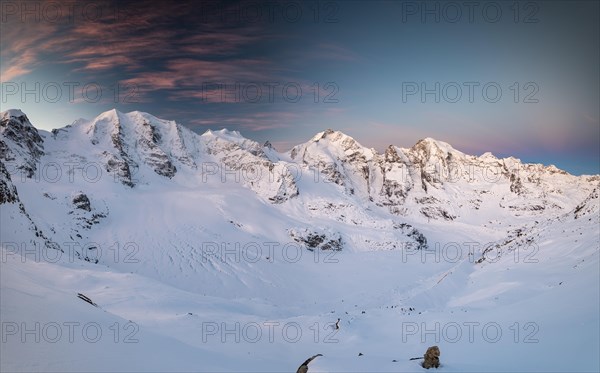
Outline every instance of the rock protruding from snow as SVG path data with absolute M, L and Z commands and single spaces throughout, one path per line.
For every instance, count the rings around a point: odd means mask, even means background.
M 11 174 L 16 174 L 18 170 L 22 171 L 26 177 L 31 178 L 36 172 L 40 157 L 44 154 L 43 148 L 43 140 L 36 129 L 30 122 L 26 115 L 19 110 L 13 109 L 0 113 L 0 159 L 4 161 L 6 166 Z
M 73 194 L 71 199 L 71 203 L 74 208 L 69 211 L 69 212 L 74 222 L 72 229 L 72 234 L 80 238 L 82 232 L 80 228 L 89 230 L 102 219 L 108 216 L 107 212 L 98 211 L 93 208 L 89 196 L 80 191 Z
M 423 250 L 428 249 L 428 243 L 427 239 L 423 233 L 409 224 L 405 223 L 394 223 L 393 228 L 401 230 L 403 234 L 412 239 L 415 242 L 410 242 L 405 245 L 407 248 L 417 250 Z
M 16 187 L 12 183 L 10 176 L 7 170 L 2 161 L 0 161 L 0 205 L 7 203 L 14 203 L 19 201 Z
M 0 222 L 0 237 L 2 237 L 2 244 L 14 244 L 17 240 L 23 244 L 29 244 L 29 247 L 43 247 L 55 250 L 61 250 L 60 246 L 49 239 L 46 235 L 35 223 L 27 211 L 19 196 L 17 188 L 11 181 L 11 177 L 2 160 L 0 160 Z
M 82 192 L 78 192 L 80 193 L 76 193 L 73 197 L 72 202 L 75 207 L 75 208 L 90 212 L 91 210 L 91 204 L 89 199 L 87 195 Z
M 329 250 L 338 251 L 342 250 L 343 246 L 342 238 L 339 233 L 324 229 L 318 230 L 303 228 L 293 228 L 288 230 L 289 236 L 295 241 L 304 245 L 306 249 L 310 251 L 319 250 Z
M 600 210 L 600 201 L 599 197 L 600 191 L 600 184 L 590 193 L 590 195 L 583 200 L 579 205 L 577 205 L 573 211 L 573 215 L 575 219 L 582 218 L 588 216 L 598 218 Z
M 162 140 L 161 135 L 157 128 L 146 121 L 143 121 L 140 131 L 141 137 L 139 140 L 140 152 L 146 163 L 159 175 L 170 178 L 174 177 L 177 170 L 166 153 L 159 146 Z

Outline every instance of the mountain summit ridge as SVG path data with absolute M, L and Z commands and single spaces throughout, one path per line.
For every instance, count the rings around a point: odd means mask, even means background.
M 0 156 L 9 172 L 24 171 L 27 178 L 35 177 L 39 163 L 62 163 L 82 160 L 97 162 L 102 170 L 124 185 L 131 188 L 142 185 L 173 183 L 203 189 L 209 174 L 216 181 L 235 184 L 251 190 L 268 203 L 286 203 L 304 194 L 322 197 L 333 193 L 347 199 L 350 205 L 379 207 L 393 216 L 414 217 L 447 221 L 472 219 L 483 211 L 493 211 L 497 208 L 514 216 L 535 216 L 547 213 L 557 214 L 572 209 L 591 192 L 598 180 L 598 176 L 574 176 L 551 165 L 527 164 L 513 157 L 499 159 L 487 152 L 480 156 L 469 155 L 453 148 L 450 144 L 427 136 L 408 149 L 390 145 L 383 153 L 363 146 L 348 134 L 330 129 L 319 132 L 305 143 L 297 145 L 285 153 L 279 153 L 274 149 L 242 136 L 240 132 L 224 129 L 207 131 L 200 135 L 173 121 L 164 120 L 140 111 L 124 113 L 112 108 L 89 121 L 80 121 L 51 132 L 38 131 L 20 110 L 11 110 L 1 113 L 1 131 Z M 314 184 L 323 184 L 316 187 L 307 183 L 312 178 Z
M 70 127 L 90 125 L 93 127 L 99 122 L 112 119 L 115 123 L 127 125 L 131 124 L 135 124 L 143 121 L 160 123 L 165 127 L 186 127 L 174 121 L 161 119 L 147 112 L 136 110 L 129 112 L 122 112 L 114 108 L 101 113 L 91 120 L 80 118 L 63 127 L 54 129 L 55 132 L 62 131 Z M 414 145 L 408 148 L 400 147 L 391 143 L 382 153 L 384 154 L 389 147 L 394 147 L 406 152 L 411 150 L 414 152 L 418 150 L 427 151 L 441 151 L 447 153 L 453 153 L 476 158 L 494 160 L 513 160 L 517 162 L 522 162 L 519 158 L 512 156 L 501 158 L 496 157 L 492 152 L 487 151 L 478 156 L 474 155 L 469 155 L 453 147 L 450 143 L 430 137 L 426 137 L 416 141 Z M 374 151 L 374 148 L 368 148 L 362 145 L 353 137 L 341 131 L 329 128 L 317 133 L 309 139 L 307 143 L 318 143 L 319 140 L 326 139 L 333 143 L 344 142 L 344 141 L 354 143 L 361 147 L 370 151 Z M 218 130 L 208 129 L 203 133 L 195 133 L 199 136 L 215 136 L 230 140 L 238 138 L 240 142 L 245 140 L 255 142 L 256 141 L 244 136 L 237 130 L 230 130 L 224 127 Z M 27 118 L 26 114 L 19 109 L 9 109 L 0 113 L 0 117 L 6 119 L 10 117 L 14 118 L 23 117 Z M 564 173 L 569 173 L 559 168 L 552 164 L 545 165 L 538 163 L 527 163 L 531 165 L 538 165 L 547 168 L 551 168 Z M 39 131 L 31 122 L 27 119 L 29 125 Z M 292 148 L 296 147 L 304 144 L 299 144 Z M 585 176 L 594 176 L 592 175 L 582 175 Z

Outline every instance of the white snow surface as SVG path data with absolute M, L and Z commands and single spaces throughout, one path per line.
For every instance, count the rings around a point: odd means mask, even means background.
M 308 372 L 425 372 L 418 359 L 430 345 L 441 349 L 439 372 L 600 372 L 600 217 L 598 175 L 573 176 L 553 166 L 526 164 L 515 158 L 500 159 L 487 152 L 480 157 L 464 154 L 448 144 L 427 137 L 408 149 L 391 146 L 380 154 L 339 131 L 326 130 L 283 154 L 226 129 L 198 135 L 181 125 L 140 112 L 107 111 L 90 121 L 81 119 L 53 132 L 35 130 L 24 113 L 13 109 L 0 114 L 0 265 L 1 371 L 157 371 L 294 372 L 310 355 L 323 354 L 310 363 Z M 78 298 L 78 292 L 90 298 L 97 307 Z M 332 326 L 340 318 L 340 330 Z

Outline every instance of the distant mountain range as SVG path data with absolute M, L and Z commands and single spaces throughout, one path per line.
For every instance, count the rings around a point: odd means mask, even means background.
M 426 137 L 407 149 L 390 145 L 383 153 L 364 147 L 354 139 L 338 131 L 326 130 L 285 153 L 279 153 L 268 143 L 263 145 L 242 136 L 236 131 L 208 131 L 200 136 L 181 125 L 140 112 L 122 113 L 116 110 L 104 112 L 91 121 L 80 119 L 65 127 L 48 132 L 36 129 L 19 109 L 1 112 L 0 131 L 0 201 L 15 207 L 3 207 L 3 236 L 30 240 L 42 238 L 55 246 L 61 242 L 93 237 L 96 225 L 121 218 L 113 212 L 124 196 L 133 209 L 138 204 L 152 204 L 164 194 L 176 193 L 180 187 L 199 195 L 209 192 L 224 200 L 231 194 L 243 193 L 244 198 L 236 208 L 243 208 L 248 198 L 265 208 L 255 213 L 271 215 L 275 212 L 298 220 L 280 223 L 280 231 L 273 232 L 273 238 L 286 236 L 302 240 L 319 232 L 341 240 L 340 246 L 355 249 L 391 249 L 408 241 L 425 248 L 426 238 L 416 226 L 430 222 L 463 223 L 480 226 L 492 220 L 532 221 L 559 215 L 574 209 L 598 190 L 599 176 L 574 176 L 553 166 L 526 164 L 512 157 L 500 159 L 489 153 L 478 156 L 464 154 L 446 143 Z M 215 219 L 230 221 L 236 210 L 225 211 L 215 199 L 206 204 L 190 206 Z M 359 228 L 371 227 L 386 233 L 373 238 L 353 234 Z M 232 228 L 248 239 L 254 237 L 234 222 Z M 158 195 L 147 201 L 144 196 L 153 190 Z M 188 236 L 190 240 L 202 239 L 204 234 Z M 46 211 L 53 211 L 52 219 L 48 218 Z

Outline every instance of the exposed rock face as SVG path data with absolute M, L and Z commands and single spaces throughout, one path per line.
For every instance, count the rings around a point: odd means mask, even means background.
M 73 217 L 75 224 L 74 234 L 77 235 L 77 234 L 81 235 L 79 228 L 87 229 L 91 229 L 93 225 L 98 224 L 102 218 L 107 218 L 107 212 L 99 212 L 94 209 L 88 196 L 82 192 L 78 192 L 73 195 L 71 202 L 74 208 L 69 214 Z
M 146 121 L 143 121 L 141 129 L 141 138 L 139 141 L 140 149 L 146 163 L 159 175 L 170 178 L 174 177 L 177 170 L 171 161 L 169 157 L 159 146 L 161 140 L 161 136 L 157 129 Z
M 427 350 L 424 356 L 423 368 L 427 369 L 434 368 L 439 368 L 440 366 L 440 359 L 439 361 L 440 351 L 438 347 L 439 346 L 432 346 L 427 349 Z
M 91 135 L 90 142 L 95 146 L 107 145 L 101 153 L 102 159 L 105 165 L 106 171 L 113 174 L 116 180 L 119 180 L 123 184 L 133 188 L 135 184 L 132 178 L 133 170 L 137 170 L 138 164 L 131 158 L 127 152 L 128 149 L 120 119 L 117 111 L 110 111 L 102 114 L 93 121 L 88 127 L 86 132 Z M 80 123 L 81 126 L 86 126 L 88 123 Z
M 12 184 L 10 176 L 4 165 L 4 163 L 0 162 L 0 205 L 7 203 L 14 203 L 19 201 L 16 187 Z
M 319 232 L 310 230 L 305 228 L 306 229 L 290 229 L 288 232 L 291 238 L 304 245 L 309 251 L 320 250 L 327 250 L 340 251 L 343 247 L 342 239 L 338 232 L 326 231 Z
M 91 206 L 89 198 L 84 193 L 80 192 L 76 194 L 75 194 L 72 200 L 73 205 L 78 209 L 84 210 L 90 212 L 91 210 Z
M 296 373 L 308 373 L 309 369 L 309 365 L 311 361 L 320 356 L 324 356 L 321 354 L 317 354 L 309 358 L 299 366 Z
M 62 250 L 59 245 L 49 239 L 46 235 L 34 222 L 20 199 L 17 189 L 11 180 L 11 178 L 2 160 L 0 160 L 0 203 L 2 215 L 2 223 L 0 227 L 0 234 L 3 238 L 3 244 L 9 245 L 17 243 L 11 241 L 11 237 L 5 230 L 10 228 L 10 234 L 20 233 L 30 237 L 28 244 L 39 246 L 40 245 L 49 249 Z M 8 228 L 8 220 L 11 220 L 12 225 Z
M 578 205 L 577 205 L 573 211 L 573 215 L 575 219 L 582 218 L 588 216 L 595 216 L 597 217 L 600 210 L 600 201 L 599 197 L 600 191 L 600 185 L 593 190 L 588 197 Z
M 134 187 L 134 183 L 132 180 L 132 176 L 131 167 L 133 163 L 132 161 L 124 159 L 113 154 L 105 151 L 101 153 L 105 160 L 106 171 L 115 175 L 115 179 L 118 179 L 122 184 L 130 187 Z M 137 169 L 137 165 L 135 165 L 135 169 Z
M 5 166 L 11 174 L 17 174 L 20 170 L 26 177 L 31 178 L 36 172 L 40 157 L 44 154 L 43 147 L 43 141 L 35 127 L 30 122 L 26 115 L 19 110 L 9 110 L 1 114 L 0 121 L 0 159 L 5 162 Z
M 409 243 L 411 247 L 408 248 L 413 248 L 417 250 L 424 250 L 428 248 L 428 244 L 427 239 L 420 231 L 409 224 L 405 223 L 394 223 L 393 228 L 396 229 L 400 229 L 407 237 L 412 238 L 414 242 Z

